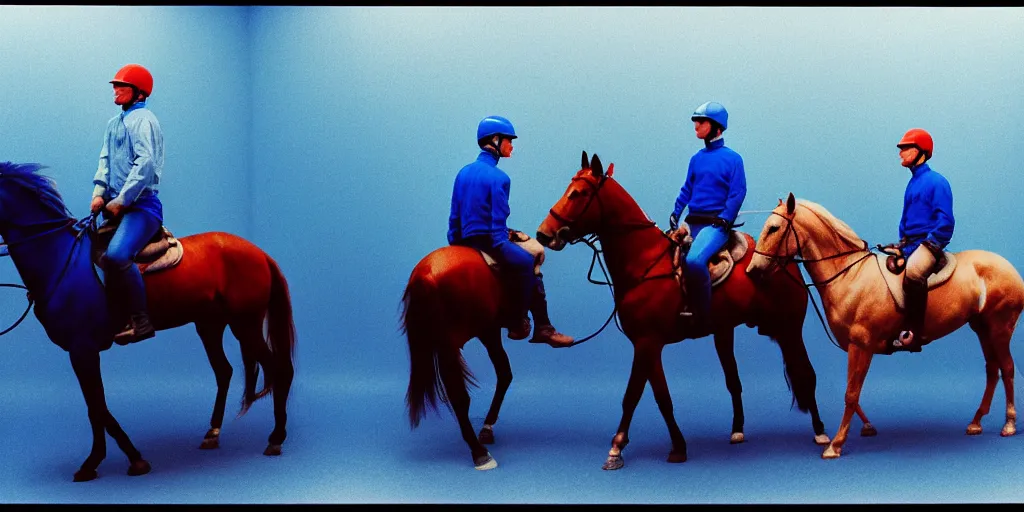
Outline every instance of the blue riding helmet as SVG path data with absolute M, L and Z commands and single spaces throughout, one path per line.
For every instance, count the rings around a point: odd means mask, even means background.
M 477 140 L 487 138 L 496 135 L 501 135 L 513 139 L 517 138 L 512 123 L 506 118 L 499 116 L 488 116 L 479 123 L 477 131 Z
M 709 101 L 698 107 L 691 116 L 692 121 L 703 118 L 713 120 L 721 126 L 723 131 L 727 128 L 728 113 L 723 105 L 713 101 Z

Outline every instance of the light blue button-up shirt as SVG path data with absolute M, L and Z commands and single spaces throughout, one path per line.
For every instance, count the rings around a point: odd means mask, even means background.
M 137 203 L 139 207 L 149 210 L 150 203 L 160 203 L 156 197 L 164 162 L 163 134 L 158 121 L 152 112 L 146 108 L 145 102 L 138 102 L 125 111 L 109 120 L 100 153 L 98 169 L 94 178 L 94 197 L 100 196 L 112 203 L 127 207 Z M 163 212 L 155 212 L 159 218 Z

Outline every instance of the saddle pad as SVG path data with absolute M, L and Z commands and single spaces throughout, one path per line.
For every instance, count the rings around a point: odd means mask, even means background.
M 179 264 L 183 257 L 183 246 L 177 238 L 169 237 L 167 239 L 169 246 L 162 256 L 150 263 L 137 263 L 141 273 L 151 273 L 173 267 Z
M 708 265 L 711 281 L 712 288 L 722 283 L 729 277 L 736 261 L 741 260 L 746 254 L 748 250 L 748 243 L 746 238 L 741 231 L 731 231 L 730 235 L 731 239 L 727 241 L 723 249 L 716 253 L 710 260 Z M 677 251 L 676 256 L 676 275 L 677 279 L 682 279 L 683 275 L 683 262 L 679 260 L 679 254 Z
M 890 293 L 896 304 L 898 310 L 902 310 L 905 306 L 905 298 L 902 285 L 905 272 L 898 275 L 892 273 L 885 268 L 885 259 L 888 255 L 882 255 L 874 254 L 875 258 L 881 272 L 884 277 Z M 944 255 L 947 263 L 936 273 L 929 275 L 927 282 L 929 290 L 943 284 L 949 280 L 955 270 L 957 263 L 954 253 L 944 251 Z

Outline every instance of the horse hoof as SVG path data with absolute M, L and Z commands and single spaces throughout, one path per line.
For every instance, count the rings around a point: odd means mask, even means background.
M 269 456 L 277 456 L 281 455 L 282 451 L 282 446 L 279 444 L 269 444 L 263 453 L 264 455 Z
M 493 458 L 489 452 L 485 456 L 479 457 L 474 458 L 474 464 L 476 470 L 484 471 L 493 469 L 498 466 L 497 460 Z
M 98 477 L 98 472 L 94 469 L 81 469 L 75 473 L 73 479 L 74 482 L 82 482 L 94 480 Z
M 983 430 L 980 425 L 971 424 L 967 428 L 966 435 L 978 435 L 982 434 Z
M 667 458 L 667 462 L 672 463 L 681 463 L 686 462 L 687 456 L 685 451 L 678 451 L 672 450 Z
M 205 438 L 202 442 L 199 448 L 205 450 L 211 449 L 215 449 L 219 448 L 219 438 Z
M 861 437 L 872 437 L 877 435 L 877 430 L 870 424 L 865 424 L 861 430 Z
M 1007 424 L 1001 431 L 1001 437 L 1007 437 L 1012 436 L 1016 434 L 1016 429 L 1014 425 Z
M 831 445 L 827 448 L 826 448 L 822 454 L 822 459 L 835 459 L 840 457 L 840 451 L 834 448 Z
M 831 441 L 829 437 L 825 434 L 819 434 L 814 437 L 814 441 L 816 445 L 823 446 L 828 445 Z
M 150 464 L 142 458 L 136 461 L 131 463 L 128 469 L 127 474 L 130 476 L 138 476 L 146 474 L 150 472 L 151 468 Z
M 733 432 L 730 437 L 730 444 L 737 444 L 745 442 L 745 435 L 741 432 Z
M 603 470 L 616 470 L 621 469 L 624 465 L 623 459 L 621 455 L 609 455 L 606 461 L 602 467 Z
M 478 439 L 481 444 L 494 444 L 495 441 L 493 431 L 492 429 L 481 429 L 481 430 L 478 436 Z

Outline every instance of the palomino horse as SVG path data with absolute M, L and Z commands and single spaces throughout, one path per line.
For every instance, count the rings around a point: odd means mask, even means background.
M 286 436 L 286 403 L 293 376 L 294 327 L 288 285 L 275 261 L 252 243 L 229 233 L 213 232 L 184 237 L 179 240 L 186 253 L 177 266 L 144 274 L 149 312 L 156 329 L 162 330 L 194 323 L 215 374 L 218 389 L 210 427 L 200 448 L 217 448 L 232 371 L 223 349 L 223 332 L 228 326 L 239 341 L 245 369 L 246 385 L 241 414 L 259 397 L 273 393 L 275 423 L 265 455 L 279 455 Z M 75 482 L 96 479 L 98 466 L 106 456 L 106 430 L 129 459 L 128 475 L 142 475 L 151 469 L 107 408 L 101 375 L 100 352 L 111 347 L 115 330 L 125 323 L 114 314 L 91 260 L 92 240 L 69 213 L 51 179 L 38 174 L 39 164 L 16 164 L 0 162 L 0 235 L 6 241 L 10 255 L 35 305 L 35 313 L 51 341 L 67 351 L 86 402 L 93 438 L 91 452 L 74 476 Z M 264 388 L 256 392 L 258 363 L 264 368 Z M 266 319 L 268 336 L 263 336 Z
M 621 453 L 628 443 L 628 431 L 633 414 L 648 380 L 669 430 L 672 446 L 668 462 L 686 461 L 686 443 L 673 415 L 672 402 L 662 363 L 662 351 L 665 345 L 712 334 L 733 403 L 734 416 L 732 442 L 742 441 L 743 415 L 740 384 L 734 353 L 734 328 L 741 324 L 758 328 L 758 332 L 775 340 L 781 349 L 788 383 L 800 410 L 811 414 L 816 443 L 825 445 L 829 441 L 818 413 L 815 397 L 816 377 L 803 343 L 802 330 L 807 301 L 807 291 L 792 278 L 780 274 L 755 285 L 743 272 L 750 260 L 750 250 L 737 260 L 729 277 L 713 290 L 711 329 L 707 332 L 693 332 L 679 317 L 684 297 L 669 256 L 674 244 L 647 216 L 628 193 L 612 177 L 614 164 L 605 173 L 597 154 L 589 163 L 583 151 L 581 168 L 572 179 L 565 193 L 553 207 L 538 229 L 537 239 L 553 250 L 562 250 L 566 244 L 592 234 L 600 238 L 602 250 L 613 285 L 615 303 L 623 331 L 634 346 L 634 359 L 623 402 L 623 415 L 603 469 L 619 469 L 624 465 Z M 800 276 L 795 263 L 786 269 L 795 276 Z M 752 248 L 753 238 L 743 234 Z
M 820 205 L 806 200 L 797 201 L 791 192 L 785 204 L 781 201 L 764 224 L 748 272 L 768 276 L 782 264 L 790 265 L 795 261 L 803 262 L 814 284 L 818 285 L 828 322 L 839 344 L 848 354 L 847 386 L 844 413 L 837 433 L 821 456 L 826 459 L 839 457 L 849 431 L 852 414 L 856 413 L 867 423 L 859 404 L 860 395 L 873 354 L 887 352 L 887 343 L 900 331 L 903 315 L 897 309 L 883 273 L 883 265 L 851 228 Z M 967 250 L 953 254 L 957 263 L 948 281 L 929 292 L 924 337 L 936 340 L 967 324 L 977 333 L 986 363 L 986 386 L 982 401 L 967 430 L 968 436 L 982 433 L 980 421 L 988 413 L 1000 371 L 1006 395 L 1006 422 L 1000 434 L 1007 437 L 1016 433 L 1013 381 L 1014 365 L 1009 347 L 1011 337 L 1024 305 L 1024 281 L 1014 267 L 1000 255 L 982 250 Z
M 456 417 L 464 440 L 470 448 L 475 468 L 479 470 L 489 470 L 497 467 L 497 462 L 483 445 L 494 443 L 493 427 L 513 377 L 508 356 L 502 345 L 502 325 L 507 305 L 506 277 L 489 264 L 479 250 L 457 245 L 451 245 L 434 250 L 419 261 L 412 271 L 403 295 L 401 328 L 407 337 L 410 359 L 410 376 L 406 398 L 411 427 L 416 428 L 425 415 L 427 408 L 437 410 L 437 399 L 441 400 Z M 469 417 L 470 398 L 467 386 L 477 384 L 460 351 L 472 338 L 478 338 L 484 346 L 496 372 L 497 383 L 490 407 L 478 436 L 474 432 Z M 516 231 L 519 245 L 536 257 L 535 271 L 539 271 L 544 258 L 542 245 Z

